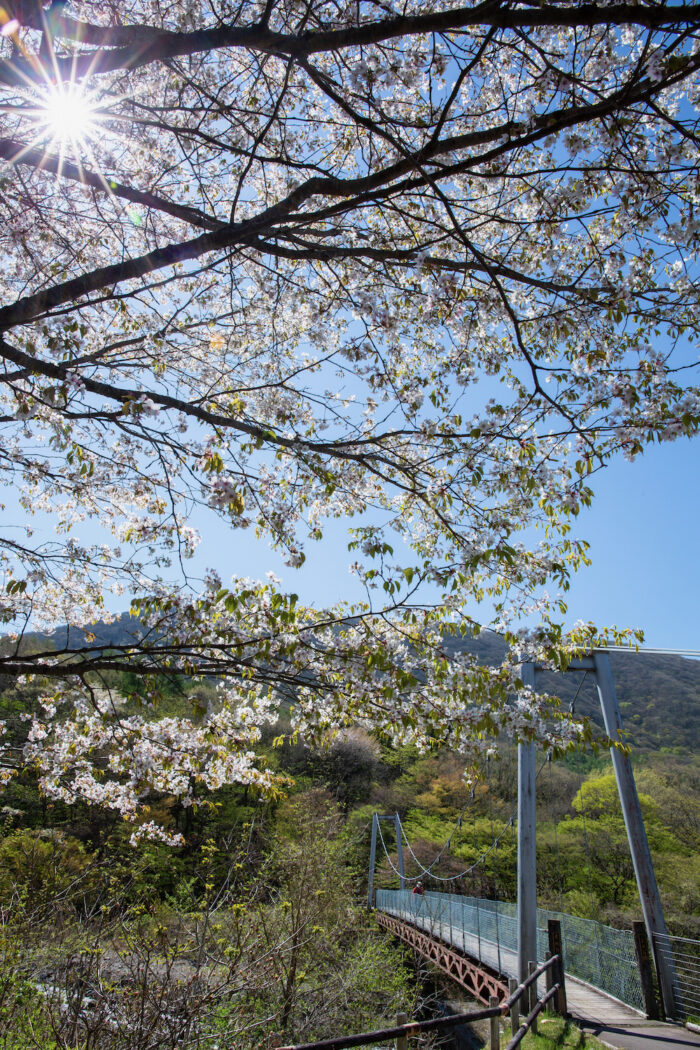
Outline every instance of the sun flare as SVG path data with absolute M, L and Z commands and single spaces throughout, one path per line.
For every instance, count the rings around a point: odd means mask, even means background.
M 22 123 L 18 129 L 23 145 L 13 158 L 13 162 L 21 162 L 24 157 L 42 156 L 39 167 L 60 177 L 68 171 L 70 179 L 83 170 L 99 179 L 108 191 L 108 181 L 103 171 L 103 155 L 106 146 L 121 139 L 121 134 L 115 132 L 108 117 L 112 114 L 115 96 L 93 88 L 72 78 L 62 81 L 50 80 L 46 73 L 43 84 L 28 84 L 21 93 L 21 103 L 18 108 Z
M 51 86 L 43 95 L 37 116 L 54 143 L 64 147 L 77 148 L 95 135 L 99 121 L 99 110 L 95 101 L 77 84 L 70 82 Z

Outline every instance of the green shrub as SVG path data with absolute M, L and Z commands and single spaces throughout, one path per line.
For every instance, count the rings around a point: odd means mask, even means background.
M 77 892 L 83 892 L 85 885 L 78 886 L 91 863 L 83 845 L 77 839 L 65 836 L 59 831 L 16 830 L 0 840 L 0 903 L 23 902 L 33 907 L 44 903 L 60 894 L 65 899 L 73 886 Z

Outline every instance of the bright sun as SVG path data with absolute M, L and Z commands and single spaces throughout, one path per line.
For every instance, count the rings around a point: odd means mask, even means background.
M 65 83 L 52 86 L 43 93 L 37 112 L 37 120 L 44 128 L 54 143 L 64 148 L 71 147 L 75 150 L 86 143 L 96 133 L 99 116 L 97 103 L 76 83 Z

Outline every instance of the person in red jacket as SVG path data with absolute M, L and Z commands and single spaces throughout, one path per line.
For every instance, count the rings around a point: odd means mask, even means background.
M 424 890 L 422 882 L 417 882 L 414 887 L 412 891 L 413 895 L 424 895 Z

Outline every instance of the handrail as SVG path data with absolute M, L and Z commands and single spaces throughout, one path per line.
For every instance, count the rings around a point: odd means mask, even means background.
M 550 920 L 560 921 L 567 973 L 647 1014 L 654 1013 L 652 996 L 644 991 L 646 976 L 653 967 L 653 959 L 640 958 L 640 945 L 631 929 L 615 929 L 593 919 L 586 919 L 540 907 L 537 911 L 538 962 L 542 957 L 541 952 L 548 947 L 554 954 L 561 949 L 548 943 L 547 933 Z M 394 889 L 378 891 L 377 908 L 429 931 L 434 921 L 436 933 L 443 922 L 445 940 L 453 940 L 456 947 L 487 963 L 496 964 L 496 911 L 498 911 L 503 963 L 510 976 L 517 976 L 516 958 L 518 947 L 516 904 L 508 901 L 490 901 L 482 897 L 426 891 L 422 899 Z M 451 914 L 454 933 L 446 934 Z
M 507 1045 L 506 1050 L 515 1050 L 532 1026 L 533 1023 L 539 1014 L 544 1008 L 547 1002 L 555 997 L 560 988 L 560 984 L 555 984 L 545 995 L 542 999 L 538 1001 L 533 1009 L 527 1016 L 518 1030 Z
M 456 1026 L 463 1023 L 497 1017 L 507 1013 L 523 994 L 541 975 L 561 961 L 561 956 L 555 954 L 538 967 L 501 1003 L 479 1010 L 425 1021 L 413 1022 L 364 1033 L 301 1044 L 292 1044 L 277 1048 L 277 1050 L 342 1050 L 400 1038 L 414 1036 L 423 1032 Z M 560 984 L 556 983 L 547 993 L 526 1018 L 517 1035 L 508 1045 L 508 1050 L 517 1046 L 546 1003 L 554 997 L 560 988 Z
M 435 1030 L 444 1027 L 452 1027 L 468 1021 L 482 1020 L 501 1015 L 504 1011 L 503 1004 L 473 1012 L 419 1022 L 411 1022 L 401 1025 L 352 1036 L 334 1038 L 310 1043 L 294 1044 L 278 1048 L 276 1050 L 341 1050 L 352 1047 L 368 1045 L 374 1042 L 382 1042 L 397 1038 L 417 1035 L 425 1031 Z
M 507 999 L 502 1004 L 505 1009 L 509 1009 L 520 997 L 524 991 L 532 985 L 541 976 L 549 969 L 558 963 L 561 959 L 561 955 L 555 955 L 549 957 L 526 978 L 526 980 L 516 987 Z

